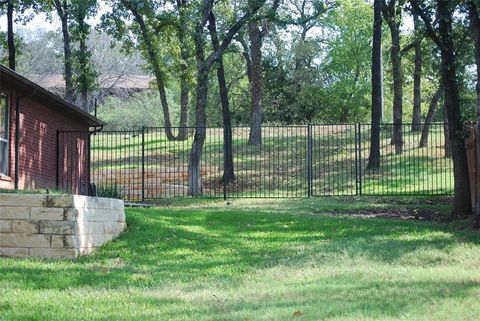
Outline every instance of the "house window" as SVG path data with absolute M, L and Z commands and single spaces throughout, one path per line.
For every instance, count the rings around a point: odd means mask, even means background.
M 8 119 L 9 113 L 8 102 L 8 98 L 6 94 L 0 92 L 0 175 L 8 175 L 8 163 L 9 129 L 9 124 Z

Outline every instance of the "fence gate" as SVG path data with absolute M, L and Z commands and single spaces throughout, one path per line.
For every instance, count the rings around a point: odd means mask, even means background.
M 312 125 L 310 138 L 311 162 L 309 167 L 311 179 L 311 196 L 344 195 L 355 195 L 359 194 L 360 174 L 359 157 L 359 132 L 357 124 L 346 125 L 346 124 Z

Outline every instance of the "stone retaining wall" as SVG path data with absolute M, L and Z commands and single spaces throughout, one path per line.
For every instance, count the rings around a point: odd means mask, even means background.
M 13 194 L 0 194 L 0 256 L 15 257 L 22 257 L 33 256 L 54 258 L 58 257 L 75 258 L 81 255 L 90 253 L 103 244 L 120 234 L 126 227 L 123 201 L 115 199 L 68 195 Z

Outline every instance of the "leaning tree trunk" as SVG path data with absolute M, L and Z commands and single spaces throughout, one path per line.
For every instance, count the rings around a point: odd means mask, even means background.
M 233 154 L 233 144 L 231 120 L 228 95 L 228 91 L 226 82 L 222 55 L 217 61 L 217 76 L 221 101 L 223 119 L 224 159 L 224 171 L 222 179 L 222 183 L 226 185 L 234 181 L 235 177 L 234 171 Z M 217 33 L 215 17 L 212 12 L 210 15 L 208 28 L 211 36 L 212 46 L 215 51 L 219 49 L 220 46 Z
M 380 125 L 382 113 L 382 87 L 381 58 L 382 24 L 382 18 L 381 14 L 382 0 L 375 0 L 374 5 L 373 41 L 372 54 L 372 100 L 371 125 L 370 150 L 367 168 L 374 170 L 380 168 Z
M 422 65 L 422 45 L 420 40 L 415 45 L 414 70 L 413 99 L 412 127 L 411 130 L 415 132 L 422 130 L 421 121 L 421 87 Z M 419 19 L 417 15 L 413 13 L 414 22 L 415 34 L 418 34 L 419 30 Z
M 147 53 L 149 62 L 152 66 L 160 99 L 164 120 L 165 132 L 166 138 L 170 141 L 176 140 L 176 138 L 172 131 L 171 124 L 169 107 L 165 88 L 163 72 L 162 71 L 159 62 L 158 52 L 154 46 L 151 34 L 142 15 L 141 15 L 133 4 L 126 0 L 121 0 L 123 5 L 131 12 L 140 29 L 140 34 Z
M 471 0 L 468 4 L 471 31 L 472 33 L 472 38 L 474 42 L 475 55 L 476 67 L 477 71 L 476 90 L 477 95 L 476 99 L 477 121 L 477 133 L 480 133 L 480 25 L 479 8 L 475 0 Z M 475 208 L 475 226 L 480 228 L 480 199 L 478 199 Z M 480 169 L 480 139 L 477 139 L 476 154 L 477 162 L 476 166 Z M 476 192 L 478 198 L 478 189 Z
M 437 89 L 433 96 L 427 113 L 420 140 L 419 147 L 420 148 L 427 146 L 430 127 L 432 122 L 433 122 L 433 118 L 439 102 L 444 92 L 444 88 L 442 84 L 440 82 L 440 86 Z
M 16 52 L 14 36 L 13 27 L 13 18 L 14 4 L 14 0 L 9 0 L 7 4 L 7 34 L 8 54 L 9 68 L 13 70 L 15 70 L 16 66 Z
M 453 160 L 455 185 L 455 195 L 453 207 L 451 213 L 452 217 L 464 217 L 471 214 L 472 210 L 471 206 L 469 178 L 464 137 L 463 123 L 461 118 L 459 88 L 458 89 L 454 44 L 452 36 L 453 32 L 452 22 L 453 20 L 453 14 L 449 7 L 448 1 L 437 1 L 437 13 L 439 24 L 439 37 L 441 45 L 442 77 L 442 81 L 445 87 L 445 106 L 448 122 L 448 131 L 450 138 L 451 151 Z
M 248 144 L 254 146 L 260 146 L 262 142 L 262 111 L 261 107 L 262 93 L 262 65 L 261 67 L 262 54 L 261 50 L 262 44 L 262 33 L 256 20 L 249 23 L 249 31 L 251 63 L 252 72 L 251 91 L 251 104 L 250 131 Z

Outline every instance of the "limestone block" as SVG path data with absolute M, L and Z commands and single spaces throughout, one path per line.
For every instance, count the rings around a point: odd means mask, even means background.
M 72 221 L 76 221 L 78 217 L 78 210 L 75 208 L 66 208 L 65 210 L 64 208 L 64 213 L 63 220 Z
M 78 243 L 77 238 L 76 236 L 72 235 L 52 235 L 51 246 L 53 248 L 59 248 L 72 249 L 76 248 Z
M 77 225 L 77 232 L 75 232 L 79 235 L 94 234 L 102 234 L 104 231 L 104 224 L 107 222 L 78 222 Z
M 63 248 L 64 246 L 64 235 L 52 235 L 51 238 L 51 242 L 50 246 L 53 248 Z
M 30 213 L 30 208 L 28 207 L 18 207 L 4 206 L 4 204 L 0 203 L 3 206 L 0 206 L 0 219 L 29 219 Z
M 108 198 L 94 197 L 88 197 L 79 195 L 75 195 L 73 201 L 76 208 L 90 208 L 99 209 L 120 210 L 124 210 L 124 202 L 121 200 Z
M 24 257 L 28 256 L 29 252 L 28 248 L 10 248 L 0 247 L 0 256 L 9 257 Z
M 104 231 L 102 231 L 106 234 L 120 234 L 125 229 L 126 225 L 126 223 L 122 222 L 106 222 L 102 225 L 104 225 Z
M 69 221 L 40 221 L 40 230 L 39 228 L 40 233 L 45 234 L 74 234 L 75 222 Z
M 97 234 L 93 235 L 80 235 L 78 236 L 80 247 L 99 247 L 106 243 L 107 242 L 113 239 L 116 235 L 110 234 Z
M 39 232 L 39 222 L 34 220 L 12 220 L 12 233 L 31 234 L 35 234 Z
M 63 208 L 69 208 L 74 207 L 73 197 L 68 195 L 47 195 L 46 198 L 46 207 Z
M 3 206 L 9 206 L 32 207 L 40 207 L 45 206 L 46 199 L 46 195 L 34 194 L 24 194 L 8 193 L 0 194 L 0 204 Z
M 74 197 L 73 195 L 73 200 L 74 208 L 80 209 L 81 208 L 85 208 L 87 203 L 88 197 L 87 197 L 80 195 L 75 195 Z
M 33 207 L 32 209 L 31 207 L 30 219 L 35 220 L 63 220 L 64 218 L 64 209 L 62 208 L 53 208 L 37 207 Z
M 72 258 L 72 259 L 76 257 L 76 251 L 73 249 L 66 249 L 46 248 L 31 248 L 29 252 L 30 256 L 49 258 Z
M 78 216 L 77 221 L 101 222 L 116 221 L 121 222 L 125 222 L 125 215 L 123 211 L 116 210 L 98 209 L 94 209 L 84 208 L 82 209 L 78 209 Z
M 11 232 L 12 221 L 10 220 L 0 220 L 0 233 L 7 233 Z
M 79 247 L 79 245 L 78 236 L 72 235 L 65 235 L 64 238 L 64 248 L 68 249 L 72 248 L 75 249 Z
M 79 247 L 78 253 L 81 255 L 85 255 L 90 254 L 94 252 L 96 248 L 94 247 L 81 247 L 80 249 Z
M 3 234 L 0 238 L 0 247 L 28 248 L 29 247 L 50 247 L 51 236 L 43 234 L 25 234 L 11 233 L 9 234 Z

